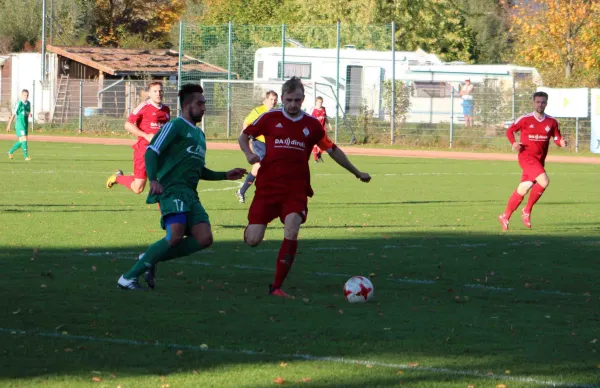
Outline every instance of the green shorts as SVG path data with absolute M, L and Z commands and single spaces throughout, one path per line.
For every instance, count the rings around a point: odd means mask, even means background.
M 21 129 L 17 128 L 15 129 L 16 135 L 17 137 L 21 137 L 28 136 L 28 130 L 26 129 Z
M 201 223 L 206 223 L 210 224 L 209 217 L 206 211 L 197 197 L 197 196 L 191 193 L 181 192 L 176 193 L 172 192 L 168 193 L 164 193 L 160 196 L 161 226 L 165 230 L 165 217 L 170 214 L 185 213 L 187 217 L 186 231 L 190 229 L 195 225 Z

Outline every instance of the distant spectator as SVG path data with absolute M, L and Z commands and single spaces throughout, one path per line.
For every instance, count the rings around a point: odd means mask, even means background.
M 461 87 L 460 94 L 462 96 L 463 104 L 462 102 L 463 107 L 463 111 L 465 123 L 465 127 L 473 127 L 473 95 L 472 97 L 473 86 L 471 83 L 470 79 L 466 79 L 465 84 Z

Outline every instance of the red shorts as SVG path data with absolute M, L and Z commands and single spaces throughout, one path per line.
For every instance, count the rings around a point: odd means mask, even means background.
M 135 179 L 147 179 L 147 174 L 145 164 L 145 155 L 146 149 L 134 149 L 133 160 L 133 174 Z
M 322 152 L 320 148 L 316 145 L 314 145 L 313 149 L 313 153 L 316 154 L 320 153 L 321 152 Z
M 296 193 L 292 193 L 285 195 L 271 196 L 255 195 L 249 210 L 248 217 L 249 224 L 257 224 L 266 225 L 278 217 L 283 224 L 286 216 L 293 213 L 297 213 L 301 215 L 303 224 L 306 220 L 308 211 L 307 205 L 308 199 L 306 195 L 300 195 Z
M 522 169 L 522 173 L 521 182 L 529 181 L 534 182 L 539 175 L 545 173 L 544 163 L 539 160 L 535 158 L 527 157 L 529 158 L 519 158 L 519 164 Z

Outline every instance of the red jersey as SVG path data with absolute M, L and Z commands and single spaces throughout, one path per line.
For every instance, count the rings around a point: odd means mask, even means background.
M 326 126 L 325 124 L 327 116 L 325 107 L 322 107 L 319 109 L 315 107 L 312 111 L 311 115 L 317 119 L 323 128 L 325 130 L 326 130 Z
M 559 146 L 562 138 L 557 120 L 550 116 L 546 115 L 540 120 L 535 117 L 533 113 L 528 113 L 520 118 L 507 130 L 506 135 L 512 145 L 515 141 L 515 133 L 520 131 L 520 142 L 523 146 L 523 150 L 519 152 L 519 159 L 524 158 L 531 157 L 536 159 L 543 163 L 547 155 L 550 138 Z
M 170 121 L 170 108 L 164 104 L 157 108 L 149 100 L 142 103 L 134 109 L 134 110 L 128 117 L 127 122 L 134 124 L 142 131 L 149 134 L 156 134 L 164 124 Z M 135 149 L 145 149 L 149 144 L 146 139 L 142 137 L 138 137 L 138 142 L 132 147 Z
M 323 150 L 328 151 L 337 147 L 326 135 L 318 120 L 303 112 L 298 118 L 291 118 L 281 109 L 274 109 L 265 113 L 243 131 L 247 135 L 256 137 L 261 135 L 265 136 L 266 152 L 261 162 L 261 169 L 256 182 L 257 195 L 275 195 L 293 192 L 303 192 L 310 197 L 313 193 L 310 183 L 310 177 L 309 160 L 313 146 L 317 145 Z

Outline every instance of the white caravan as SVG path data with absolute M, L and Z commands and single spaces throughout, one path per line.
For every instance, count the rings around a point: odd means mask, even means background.
M 411 107 L 406 121 L 432 123 L 449 122 L 452 109 L 452 93 L 454 89 L 454 116 L 456 121 L 462 119 L 462 101 L 458 93 L 461 84 L 468 78 L 476 86 L 487 80 L 496 80 L 496 85 L 504 89 L 512 89 L 513 85 L 523 79 L 530 80 L 537 84 L 541 84 L 541 77 L 535 68 L 512 65 L 469 65 L 461 62 L 445 63 L 436 56 L 419 49 L 413 52 L 397 51 L 395 55 L 395 78 L 405 82 L 410 88 Z M 373 111 L 373 117 L 384 119 L 388 116 L 383 101 L 385 92 L 384 81 L 392 79 L 392 51 L 371 51 L 346 48 L 340 50 L 339 77 L 340 115 L 358 115 L 362 106 Z M 285 79 L 294 76 L 300 77 L 307 86 L 305 102 L 303 108 L 308 109 L 312 107 L 317 96 L 322 96 L 329 115 L 334 117 L 336 102 L 337 49 L 285 48 Z M 255 54 L 254 71 L 254 82 L 258 85 L 264 84 L 265 89 L 273 86 L 272 82 L 281 78 L 282 47 L 268 47 L 258 49 Z

